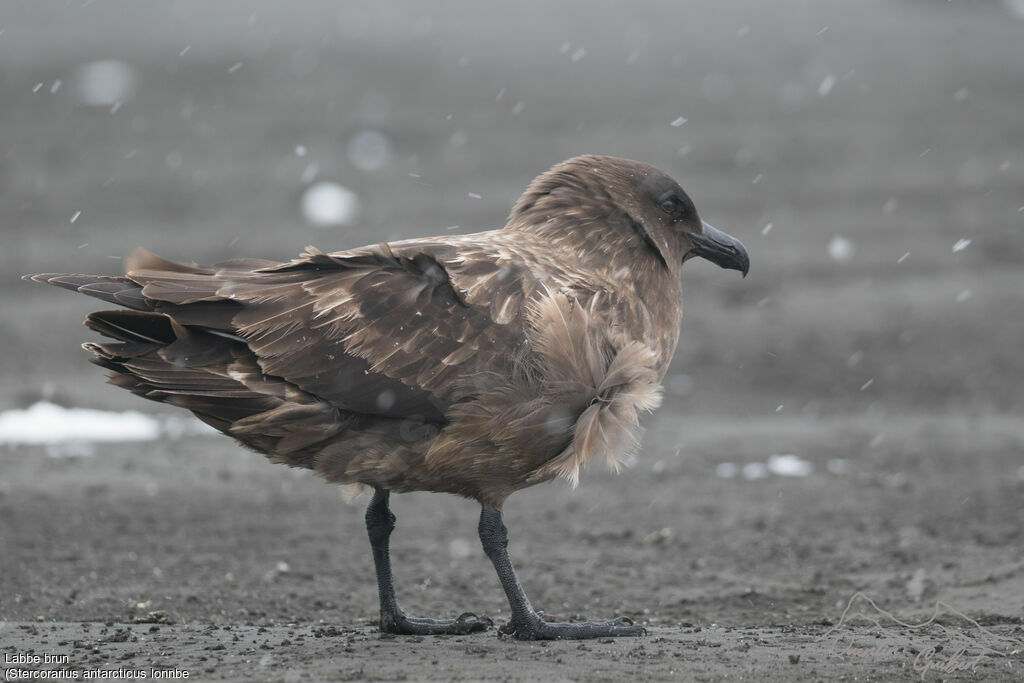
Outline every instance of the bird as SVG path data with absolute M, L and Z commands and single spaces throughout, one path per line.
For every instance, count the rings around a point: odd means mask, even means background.
M 493 629 L 490 618 L 466 612 L 451 620 L 408 616 L 396 601 L 389 541 L 397 523 L 389 503 L 391 493 L 426 491 L 455 494 L 480 502 L 479 538 L 509 601 L 512 616 L 498 631 L 523 640 L 638 636 L 646 630 L 628 618 L 570 623 L 547 622 L 532 606 L 510 560 L 502 505 L 513 492 L 560 477 L 575 486 L 585 465 L 603 460 L 616 472 L 639 443 L 641 415 L 659 407 L 663 379 L 678 343 L 682 314 L 681 267 L 695 256 L 747 275 L 750 257 L 740 241 L 703 221 L 689 196 L 668 174 L 640 161 L 585 154 L 559 163 L 534 179 L 514 205 L 503 228 L 470 234 L 403 240 L 329 253 L 310 247 L 290 262 L 238 259 L 205 266 L 172 262 L 140 249 L 126 259 L 124 276 L 41 273 L 24 278 L 80 292 L 121 307 L 89 313 L 84 324 L 107 339 L 82 345 L 115 385 L 148 399 L 187 409 L 202 421 L 275 462 L 314 471 L 351 498 L 365 490 L 372 493 L 364 516 L 377 577 L 381 632 L 412 635 L 465 634 Z

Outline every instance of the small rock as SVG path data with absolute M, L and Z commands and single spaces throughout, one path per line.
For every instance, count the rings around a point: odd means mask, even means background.
M 673 529 L 670 527 L 666 527 L 653 532 L 645 536 L 641 541 L 645 544 L 658 544 L 662 543 L 671 537 L 673 533 Z

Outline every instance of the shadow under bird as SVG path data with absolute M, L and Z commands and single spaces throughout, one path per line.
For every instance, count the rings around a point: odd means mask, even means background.
M 677 345 L 682 314 L 681 266 L 697 255 L 746 275 L 750 261 L 741 242 L 703 222 L 689 197 L 670 176 L 642 162 L 589 154 L 564 161 L 535 179 L 516 203 L 503 229 L 466 235 L 407 240 L 332 253 L 311 249 L 289 263 L 236 259 L 211 266 L 181 265 L 139 250 L 127 261 L 126 276 L 42 274 L 25 277 L 88 294 L 125 308 L 91 313 L 84 324 L 114 341 L 84 344 L 95 363 L 110 370 L 110 382 L 146 398 L 188 409 L 200 419 L 274 461 L 313 470 L 353 494 L 368 486 L 373 493 L 365 515 L 379 586 L 381 631 L 400 634 L 463 634 L 491 628 L 491 620 L 468 613 L 446 620 L 411 617 L 398 606 L 393 586 L 388 543 L 396 521 L 389 507 L 389 492 L 432 491 L 462 495 L 480 502 L 479 537 L 511 604 L 511 619 L 501 630 L 522 639 L 560 639 L 639 635 L 644 629 L 623 616 L 607 622 L 551 623 L 532 608 L 509 559 L 501 506 L 512 492 L 561 476 L 575 485 L 584 464 L 603 459 L 615 470 L 639 439 L 638 414 L 659 406 L 662 380 Z

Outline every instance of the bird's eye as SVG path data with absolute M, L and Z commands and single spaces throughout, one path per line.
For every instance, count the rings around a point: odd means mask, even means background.
M 670 196 L 661 201 L 660 206 L 666 213 L 673 214 L 677 212 L 679 208 L 679 202 L 674 196 Z

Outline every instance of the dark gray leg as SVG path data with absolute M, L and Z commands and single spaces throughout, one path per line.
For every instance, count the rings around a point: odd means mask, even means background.
M 485 506 L 482 510 L 479 526 L 479 534 L 485 552 L 492 562 L 508 598 L 512 614 L 511 620 L 499 629 L 503 633 L 510 634 L 521 640 L 560 639 L 581 639 L 620 636 L 636 636 L 645 634 L 645 629 L 623 616 L 607 622 L 558 623 L 542 621 L 541 614 L 534 611 L 518 579 L 507 553 L 508 533 L 499 510 Z
M 397 603 L 394 591 L 389 551 L 389 538 L 395 526 L 396 518 L 388 507 L 389 491 L 376 488 L 373 497 L 367 508 L 365 520 L 376 569 L 380 604 L 380 630 L 386 633 L 420 635 L 465 634 L 486 630 L 492 627 L 493 623 L 489 618 L 466 613 L 453 620 L 438 620 L 406 616 Z

